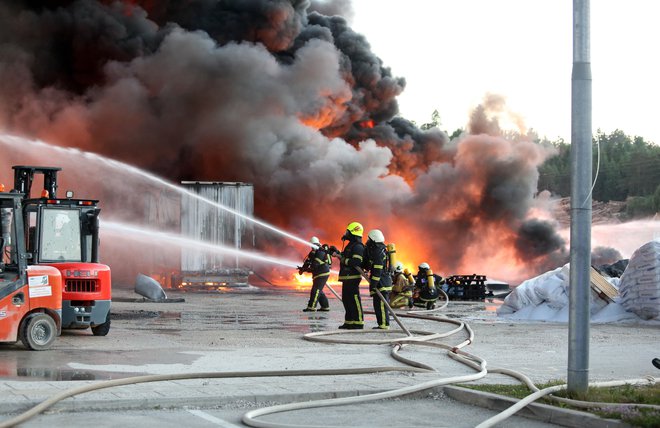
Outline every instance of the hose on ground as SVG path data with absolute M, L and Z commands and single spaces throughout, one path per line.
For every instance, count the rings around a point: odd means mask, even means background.
M 404 346 L 413 344 L 423 346 L 447 349 L 449 356 L 475 370 L 474 374 L 437 379 L 419 384 L 384 392 L 353 397 L 319 400 L 272 406 L 248 412 L 242 418 L 243 423 L 252 427 L 271 428 L 299 428 L 303 426 L 263 421 L 255 418 L 271 414 L 303 409 L 334 406 L 367 402 L 398 397 L 409 394 L 448 384 L 477 380 L 487 375 L 485 360 L 461 350 L 465 346 L 471 342 L 474 336 L 472 329 L 466 324 L 460 321 L 450 319 L 420 315 L 401 314 L 401 317 L 416 318 L 454 324 L 460 326 L 448 333 L 433 333 L 422 331 L 413 331 L 417 335 L 391 339 L 379 340 L 360 340 L 335 338 L 331 339 L 324 336 L 344 336 L 350 333 L 357 334 L 361 336 L 373 332 L 361 330 L 318 332 L 305 334 L 303 338 L 307 340 L 335 343 L 347 343 L 378 344 L 389 343 L 393 345 L 392 355 L 399 361 L 424 369 L 433 369 L 429 366 L 400 356 L 399 352 Z M 436 339 L 454 334 L 464 330 L 469 338 L 457 345 L 449 345 L 431 341 Z M 381 333 L 402 333 L 399 331 L 385 330 Z M 311 428 L 318 428 L 314 426 L 304 425 Z
M 242 421 L 249 426 L 267 428 L 287 428 L 300 427 L 295 425 L 270 422 L 254 419 L 261 416 L 295 410 L 322 407 L 337 406 L 393 398 L 449 384 L 469 382 L 483 378 L 489 373 L 497 373 L 512 376 L 528 386 L 534 392 L 511 407 L 480 424 L 478 428 L 487 428 L 504 420 L 534 401 L 544 396 L 573 405 L 579 404 L 585 407 L 593 407 L 611 403 L 590 403 L 556 397 L 551 393 L 564 389 L 567 385 L 559 385 L 539 390 L 528 377 L 523 374 L 509 369 L 497 368 L 486 370 L 486 360 L 461 350 L 474 341 L 474 332 L 468 324 L 461 321 L 441 316 L 435 316 L 437 311 L 447 306 L 448 296 L 443 292 L 446 299 L 444 306 L 430 310 L 399 313 L 397 317 L 439 322 L 453 324 L 458 326 L 449 331 L 441 333 L 407 329 L 399 319 L 402 330 L 381 330 L 375 331 L 353 330 L 343 330 L 309 333 L 302 336 L 305 340 L 329 343 L 358 344 L 388 344 L 392 346 L 391 357 L 411 367 L 368 367 L 349 369 L 260 371 L 182 373 L 176 374 L 139 376 L 100 382 L 67 390 L 50 398 L 12 419 L 0 422 L 0 428 L 11 427 L 24 422 L 46 410 L 64 399 L 92 391 L 114 387 L 141 383 L 189 379 L 294 376 L 354 375 L 384 372 L 436 372 L 431 366 L 405 357 L 400 353 L 410 346 L 420 346 L 444 349 L 449 357 L 471 368 L 475 373 L 432 380 L 415 385 L 388 391 L 360 396 L 321 400 L 272 406 L 244 413 Z M 590 384 L 590 386 L 616 386 L 626 384 L 655 383 L 657 379 L 650 377 L 646 379 L 638 379 Z M 401 336 L 387 339 L 361 339 L 347 338 L 348 334 L 362 336 L 368 333 L 391 334 Z M 464 331 L 466 338 L 458 344 L 452 345 L 434 341 L 451 336 Z M 660 406 L 642 405 L 634 405 L 640 407 L 660 408 Z M 388 304 L 388 310 L 394 313 Z
M 260 409 L 245 413 L 242 420 L 246 425 L 262 428 L 301 428 L 297 425 L 261 421 L 254 418 L 271 414 L 303 409 L 344 405 L 397 397 L 439 386 L 479 379 L 486 376 L 488 372 L 504 374 L 519 379 L 535 392 L 504 411 L 481 423 L 480 428 L 490 427 L 510 417 L 529 404 L 542 397 L 553 393 L 566 388 L 566 384 L 539 390 L 527 376 L 513 370 L 497 368 L 486 371 L 486 361 L 481 358 L 460 350 L 474 340 L 474 333 L 468 325 L 460 321 L 443 318 L 426 316 L 420 312 L 430 313 L 436 310 L 403 313 L 401 316 L 456 324 L 460 326 L 449 333 L 431 333 L 423 331 L 414 331 L 415 336 L 381 340 L 366 340 L 330 339 L 324 336 L 344 335 L 348 333 L 364 334 L 369 332 L 359 330 L 355 331 L 319 332 L 305 334 L 303 339 L 335 343 L 356 343 L 375 344 L 389 343 L 393 344 L 391 355 L 398 361 L 415 367 L 433 370 L 430 366 L 402 356 L 398 353 L 407 345 L 415 345 L 448 349 L 447 356 L 475 370 L 477 374 L 436 380 L 413 386 L 376 394 L 338 399 L 330 399 L 280 405 Z M 446 337 L 461 330 L 468 332 L 468 338 L 458 345 L 454 346 L 430 341 L 442 337 Z M 655 378 L 595 383 L 589 386 L 614 386 L 626 384 L 655 383 Z M 385 330 L 385 333 L 401 333 L 401 332 Z M 654 408 L 660 406 L 648 406 Z
M 515 404 L 504 411 L 481 423 L 475 428 L 489 428 L 511 416 L 532 402 L 544 396 L 566 389 L 567 385 L 563 384 L 542 389 L 535 392 L 522 399 Z M 655 381 L 648 378 L 643 379 L 633 379 L 621 381 L 600 382 L 590 383 L 589 387 L 608 387 L 626 385 L 626 384 L 633 385 L 655 383 Z
M 368 367 L 348 369 L 293 370 L 273 371 L 251 371 L 183 373 L 173 374 L 137 376 L 98 382 L 66 390 L 49 398 L 25 412 L 11 419 L 0 422 L 0 428 L 12 427 L 22 423 L 41 413 L 64 399 L 85 393 L 115 387 L 144 383 L 179 380 L 204 379 L 232 378 L 298 376 L 353 375 L 378 373 L 399 371 L 404 372 L 423 372 L 427 370 L 411 367 L 394 367 L 384 366 L 382 367 Z

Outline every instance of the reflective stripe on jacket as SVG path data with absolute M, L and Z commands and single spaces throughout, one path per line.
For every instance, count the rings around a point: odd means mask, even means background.
M 363 262 L 364 246 L 361 241 L 361 238 L 357 237 L 352 237 L 352 238 L 345 247 L 341 254 L 341 261 L 339 274 L 338 278 L 340 281 L 345 280 L 361 278 L 362 277 L 360 273 L 356 268 L 361 266 Z
M 370 277 L 369 275 L 370 282 L 369 286 L 370 290 L 377 288 L 381 291 L 391 291 L 392 287 L 392 279 L 387 264 L 388 264 L 387 249 L 384 243 L 373 243 L 373 241 L 369 241 L 369 243 L 365 248 L 365 259 L 363 265 L 364 269 L 369 271 Z
M 318 277 L 325 276 L 329 276 L 331 265 L 332 263 L 331 256 L 324 251 L 322 247 L 319 248 L 310 253 L 312 262 L 311 263 L 311 271 L 314 279 Z

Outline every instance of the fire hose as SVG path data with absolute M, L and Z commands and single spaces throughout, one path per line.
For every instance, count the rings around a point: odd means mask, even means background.
M 489 373 L 498 373 L 512 376 L 524 383 L 535 392 L 511 407 L 478 425 L 479 428 L 487 428 L 508 418 L 527 405 L 544 396 L 563 389 L 566 385 L 556 386 L 540 390 L 523 374 L 509 369 L 486 369 L 486 360 L 466 352 L 461 349 L 472 343 L 475 335 L 469 325 L 459 320 L 421 314 L 435 311 L 418 311 L 400 314 L 401 317 L 421 319 L 453 324 L 458 326 L 449 332 L 438 333 L 405 329 L 398 315 L 395 319 L 407 336 L 398 338 L 379 340 L 356 340 L 333 338 L 327 336 L 344 336 L 348 334 L 365 334 L 372 333 L 401 334 L 396 330 L 350 330 L 308 333 L 303 336 L 305 340 L 334 343 L 392 344 L 391 354 L 393 358 L 412 367 L 368 367 L 348 369 L 257 371 L 183 373 L 175 374 L 139 376 L 105 381 L 70 389 L 53 396 L 25 412 L 11 419 L 0 422 L 0 428 L 11 427 L 24 422 L 46 410 L 66 398 L 85 393 L 102 389 L 140 383 L 203 378 L 215 379 L 223 378 L 338 375 L 353 375 L 399 371 L 404 372 L 435 372 L 434 368 L 399 355 L 405 347 L 413 345 L 445 349 L 449 357 L 473 369 L 476 373 L 433 380 L 402 388 L 383 392 L 359 396 L 311 401 L 272 406 L 248 412 L 243 415 L 242 421 L 249 426 L 267 428 L 291 428 L 297 425 L 275 423 L 256 420 L 254 418 L 270 414 L 302 409 L 335 406 L 373 401 L 388 398 L 392 398 L 444 385 L 481 379 Z M 589 384 L 591 386 L 613 386 L 627 384 L 655 384 L 657 379 L 651 377 L 644 379 L 636 379 Z M 439 338 L 448 337 L 462 331 L 467 334 L 467 338 L 457 345 L 451 345 L 431 341 Z M 550 395 L 550 399 L 561 400 L 585 407 L 594 407 L 594 403 L 563 399 Z M 660 406 L 647 405 L 642 407 L 660 410 Z M 388 304 L 389 313 L 395 313 Z M 627 406 L 641 407 L 634 403 Z M 379 297 L 385 302 L 380 292 Z M 619 407 L 627 405 L 615 404 Z
M 408 336 L 413 336 L 410 332 L 400 320 L 396 314 L 390 306 L 388 301 L 384 297 L 378 288 L 374 287 L 375 292 L 386 307 L 388 311 L 393 317 L 397 323 L 406 334 Z M 368 281 L 370 280 L 368 276 L 361 267 L 356 267 L 356 268 L 363 278 L 364 278 Z
M 354 397 L 321 400 L 273 406 L 248 412 L 243 416 L 242 421 L 249 426 L 264 428 L 290 428 L 299 427 L 298 425 L 274 423 L 254 420 L 258 417 L 287 411 L 361 403 L 400 396 L 448 384 L 477 380 L 487 375 L 485 360 L 460 350 L 473 342 L 474 335 L 472 329 L 462 322 L 450 319 L 433 317 L 433 320 L 457 324 L 459 327 L 447 333 L 432 333 L 408 330 L 376 287 L 375 291 L 393 317 L 408 337 L 403 338 L 378 340 L 362 340 L 330 339 L 325 336 L 332 335 L 363 334 L 371 332 L 360 330 L 307 333 L 303 336 L 306 340 L 326 342 L 326 343 L 377 344 L 389 343 L 393 345 L 391 356 L 398 361 L 411 366 L 431 371 L 435 371 L 431 366 L 400 356 L 399 352 L 407 345 L 427 346 L 447 349 L 449 357 L 477 370 L 477 374 L 447 378 L 426 382 L 421 384 L 390 391 Z M 535 392 L 510 408 L 479 424 L 478 428 L 487 428 L 506 419 L 537 399 L 565 388 L 566 385 L 539 390 L 524 374 L 512 370 L 495 368 L 489 372 L 509 375 L 520 380 Z M 464 329 L 468 332 L 468 338 L 456 346 L 433 342 L 431 340 L 452 335 Z M 407 312 L 404 316 L 412 318 L 429 319 L 425 314 L 435 312 L 447 306 L 449 299 L 444 290 L 440 289 L 445 298 L 445 302 L 441 307 L 424 311 Z M 592 384 L 592 386 L 611 386 L 629 384 L 655 383 L 655 378 L 649 378 Z M 570 400 L 552 396 L 551 397 L 558 400 L 588 407 L 594 404 L 575 400 Z M 360 274 L 368 281 L 368 277 L 362 269 L 358 267 Z M 386 330 L 381 333 L 399 333 L 396 331 Z M 655 409 L 660 409 L 660 406 L 649 406 Z M 339 298 L 331 287 L 331 291 Z
M 379 373 L 391 371 L 417 372 L 426 370 L 411 367 L 386 367 L 371 367 L 348 369 L 293 370 L 273 371 L 248 371 L 226 372 L 207 372 L 136 376 L 99 382 L 70 389 L 53 396 L 23 413 L 11 419 L 0 422 L 0 428 L 6 428 L 13 427 L 24 422 L 41 413 L 64 399 L 85 393 L 120 386 L 154 382 L 191 379 L 245 378 L 250 377 L 306 376 L 329 375 L 349 375 L 375 373 Z

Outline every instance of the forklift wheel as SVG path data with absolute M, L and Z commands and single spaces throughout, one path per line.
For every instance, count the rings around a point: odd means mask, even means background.
M 95 326 L 91 327 L 92 332 L 94 336 L 106 336 L 109 332 L 111 323 L 110 318 L 110 313 L 108 313 L 106 317 L 106 321 L 102 324 Z
M 57 327 L 52 317 L 44 313 L 35 313 L 28 316 L 23 322 L 23 327 L 20 332 L 20 340 L 29 350 L 44 350 L 50 348 L 57 335 Z

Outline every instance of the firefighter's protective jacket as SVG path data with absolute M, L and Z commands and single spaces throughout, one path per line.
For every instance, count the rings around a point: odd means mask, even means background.
M 311 251 L 307 257 L 311 264 L 310 271 L 312 273 L 313 279 L 324 276 L 329 276 L 332 262 L 331 257 L 325 250 L 322 246 L 321 246 L 316 249 Z
M 415 289 L 418 291 L 420 299 L 424 301 L 429 301 L 436 300 L 439 296 L 440 292 L 438 290 L 445 282 L 444 278 L 437 274 L 433 274 L 434 282 L 434 287 L 432 288 L 428 287 L 427 270 L 420 270 L 416 276 Z
M 404 273 L 400 272 L 395 274 L 393 282 L 393 286 L 392 291 L 395 293 L 401 293 L 405 291 L 412 291 L 412 287 L 414 283 L 409 282 Z
M 360 237 L 354 236 L 352 235 L 341 254 L 341 264 L 338 278 L 340 281 L 361 278 L 361 274 L 356 268 L 361 266 L 363 262 L 364 251 L 364 247 Z
M 363 267 L 366 271 L 369 271 L 369 287 L 372 295 L 376 293 L 372 290 L 376 288 L 381 291 L 392 291 L 392 279 L 388 267 L 388 256 L 387 249 L 384 243 L 376 243 L 370 240 L 365 249 L 365 257 Z

